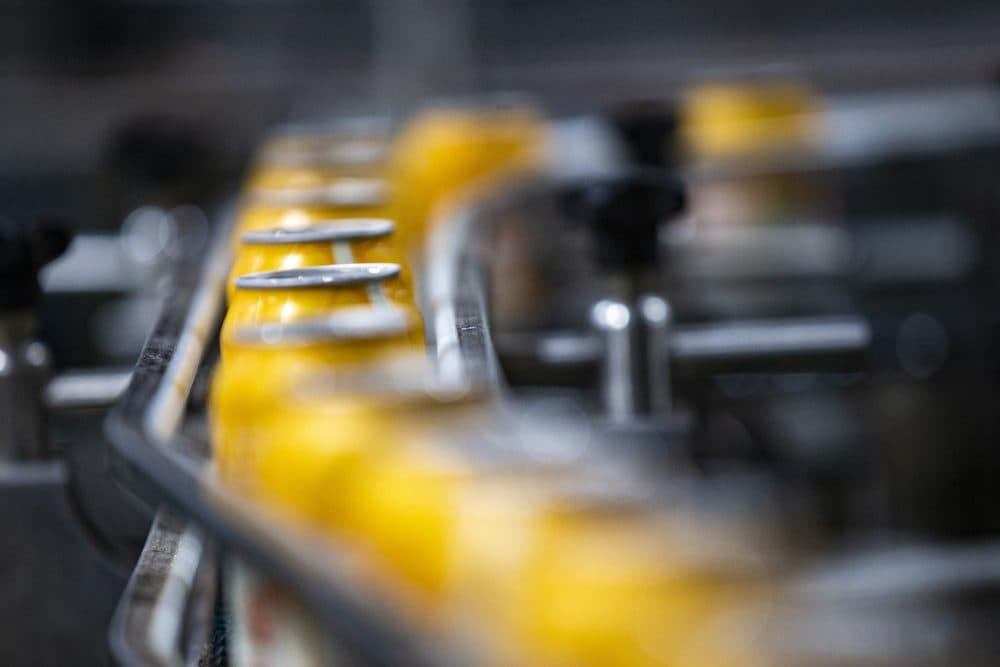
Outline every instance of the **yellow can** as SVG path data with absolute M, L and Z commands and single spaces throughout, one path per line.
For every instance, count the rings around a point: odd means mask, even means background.
M 512 592 L 521 576 L 554 481 L 569 471 L 566 466 L 527 459 L 511 448 L 509 423 L 492 422 L 486 411 L 469 406 L 443 409 L 436 420 L 424 414 L 410 415 L 391 414 L 391 420 L 399 431 L 400 445 L 381 450 L 378 457 L 371 459 L 352 489 L 356 501 L 352 506 L 352 529 L 400 580 L 405 599 L 421 620 L 433 625 L 447 624 L 466 631 L 468 619 L 491 623 L 510 618 L 516 607 Z
M 277 137 L 266 142 L 256 160 L 246 185 L 249 191 L 262 191 L 291 188 L 308 188 L 325 186 L 341 178 L 354 176 L 375 177 L 384 176 L 390 151 L 390 144 L 387 137 L 377 133 L 321 132 L 317 134 L 294 134 Z
M 253 469 L 253 443 L 265 436 L 261 425 L 293 401 L 293 390 L 307 378 L 320 373 L 327 378 L 348 377 L 359 369 L 369 370 L 372 364 L 424 358 L 422 332 L 419 325 L 408 312 L 390 307 L 359 307 L 342 309 L 322 318 L 304 320 L 289 324 L 272 324 L 240 328 L 229 343 L 226 357 L 215 371 L 211 389 L 209 414 L 215 458 L 223 477 L 245 483 Z
M 489 474 L 472 453 L 458 444 L 474 425 L 484 421 L 485 406 L 474 399 L 444 400 L 421 392 L 402 391 L 390 384 L 351 391 L 349 381 L 340 381 L 332 393 L 308 391 L 294 401 L 285 402 L 264 431 L 255 451 L 257 495 L 322 531 L 364 546 L 400 592 L 399 597 L 424 621 L 435 622 L 444 607 L 453 565 L 456 528 L 464 491 Z
M 506 174 L 537 168 L 541 162 L 545 143 L 545 125 L 535 110 L 520 106 L 441 108 L 429 110 L 415 117 L 401 132 L 393 151 L 393 170 L 399 204 L 400 217 L 418 239 L 436 207 L 471 186 L 482 184 Z
M 443 443 L 424 439 L 429 434 L 412 431 L 412 423 L 405 433 L 403 445 L 383 451 L 377 459 L 371 461 L 355 489 L 357 503 L 353 523 L 362 540 L 371 545 L 382 561 L 401 581 L 418 601 L 422 618 L 433 619 L 439 613 L 447 578 L 451 536 L 460 490 L 477 477 L 476 465 L 466 454 Z
M 816 94 L 798 81 L 715 82 L 696 85 L 683 93 L 681 131 L 691 157 L 703 160 L 725 160 L 805 151 L 812 148 L 819 137 L 822 106 Z
M 503 622 L 513 621 L 511 642 L 539 663 L 610 667 L 659 667 L 693 665 L 716 667 L 757 664 L 757 658 L 746 644 L 729 645 L 732 628 L 721 624 L 729 612 L 753 606 L 759 593 L 757 573 L 738 561 L 743 546 L 720 539 L 707 524 L 694 530 L 679 516 L 649 505 L 567 504 L 547 514 L 517 580 L 515 598 L 520 602 Z
M 303 229 L 320 222 L 343 218 L 381 218 L 392 217 L 389 188 L 385 180 L 378 178 L 339 178 L 328 184 L 320 186 L 262 189 L 249 193 L 241 209 L 234 232 L 234 245 L 245 232 L 272 228 Z
M 391 263 L 352 263 L 263 272 L 240 276 L 236 280 L 234 293 L 221 332 L 222 358 L 226 358 L 237 329 L 253 325 L 274 324 L 283 325 L 331 314 L 346 307 L 357 306 L 399 306 L 408 312 L 413 319 L 419 318 L 411 287 L 401 277 L 401 266 Z
M 228 298 L 232 301 L 236 278 L 247 274 L 278 270 L 287 270 L 334 264 L 371 263 L 398 263 L 401 267 L 401 279 L 407 284 L 412 284 L 398 241 L 393 236 L 395 226 L 392 220 L 377 218 L 348 218 L 317 224 L 301 230 L 279 228 L 245 232 L 235 258 L 227 287 Z
M 345 396 L 302 410 L 300 402 L 287 396 L 281 403 L 271 405 L 268 415 L 259 419 L 252 440 L 244 438 L 239 445 L 239 458 L 228 466 L 229 478 L 236 479 L 248 496 L 274 507 L 290 519 L 332 536 L 358 543 L 352 515 L 356 510 L 357 488 L 373 457 L 399 438 L 391 434 L 393 422 L 384 420 L 370 402 Z

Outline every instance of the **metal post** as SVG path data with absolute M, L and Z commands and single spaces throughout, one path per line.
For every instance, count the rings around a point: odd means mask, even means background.
M 602 395 L 608 417 L 613 423 L 628 423 L 636 414 L 636 396 L 633 371 L 631 330 L 634 325 L 632 312 L 626 303 L 610 300 L 601 300 L 593 306 L 591 312 L 591 323 L 604 341 L 604 353 L 602 362 L 601 383 Z
M 672 400 L 670 382 L 669 349 L 666 343 L 670 337 L 673 318 L 669 303 L 664 299 L 655 295 L 646 295 L 640 299 L 638 308 L 643 324 L 642 330 L 644 358 L 639 362 L 639 369 L 644 371 L 646 408 L 650 414 L 668 414 L 672 407 Z

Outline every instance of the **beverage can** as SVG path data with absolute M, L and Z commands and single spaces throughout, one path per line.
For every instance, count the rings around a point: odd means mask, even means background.
M 408 284 L 412 282 L 404 256 L 396 238 L 394 221 L 382 218 L 349 218 L 345 219 L 319 222 L 303 229 L 276 228 L 245 232 L 235 256 L 226 292 L 231 300 L 235 291 L 235 282 L 239 276 L 261 272 L 337 264 L 372 263 L 394 263 L 400 265 L 400 279 Z

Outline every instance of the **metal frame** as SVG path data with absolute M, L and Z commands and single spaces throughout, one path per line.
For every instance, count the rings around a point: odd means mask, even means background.
M 306 536 L 261 515 L 262 508 L 241 512 L 236 500 L 215 482 L 205 456 L 198 457 L 181 430 L 195 377 L 210 357 L 220 322 L 230 248 L 228 228 L 225 224 L 202 265 L 178 272 L 176 286 L 146 344 L 129 385 L 107 423 L 118 478 L 154 505 L 164 503 L 189 519 L 160 514 L 112 626 L 112 648 L 125 665 L 177 665 L 177 655 L 163 648 L 179 643 L 178 624 L 172 632 L 156 631 L 156 610 L 170 604 L 178 615 L 205 606 L 196 596 L 212 593 L 192 584 L 191 570 L 175 571 L 193 557 L 177 556 L 182 551 L 200 551 L 203 559 L 214 558 L 212 546 L 202 536 L 211 535 L 223 548 L 236 551 L 251 565 L 295 593 L 317 615 L 344 651 L 365 664 L 427 666 L 469 663 L 461 653 L 444 644 L 434 647 L 390 609 L 364 594 L 337 566 L 335 545 L 322 550 Z M 436 262 L 425 269 L 422 295 L 430 342 L 443 378 L 487 384 L 502 401 L 504 388 L 486 316 L 484 280 L 476 246 L 498 206 L 511 201 L 512 188 L 506 188 L 501 198 L 474 196 L 450 212 L 429 240 L 429 254 Z M 852 317 L 779 323 L 742 323 L 725 326 L 678 328 L 670 338 L 671 356 L 696 364 L 759 362 L 764 341 L 765 361 L 774 356 L 835 357 L 862 355 L 870 334 L 866 325 Z M 546 360 L 553 366 L 594 363 L 597 350 L 591 337 L 570 336 L 551 359 L 537 340 L 510 341 L 529 356 Z M 809 582 L 822 581 L 822 573 L 810 572 L 802 580 L 807 600 L 816 596 Z M 973 580 L 996 582 L 995 566 L 972 575 Z M 857 555 L 835 560 L 853 569 Z M 987 554 L 997 547 L 987 543 Z
M 406 625 L 392 609 L 358 589 L 337 562 L 335 545 L 321 550 L 312 538 L 266 517 L 260 508 L 242 512 L 238 500 L 212 477 L 209 460 L 199 456 L 180 430 L 196 377 L 211 351 L 221 322 L 224 289 L 231 255 L 230 222 L 223 224 L 201 266 L 186 266 L 177 272 L 176 283 L 144 347 L 127 389 L 109 416 L 105 429 L 112 444 L 113 468 L 120 481 L 153 506 L 163 504 L 191 521 L 182 527 L 175 519 L 158 518 L 113 624 L 111 641 L 116 654 L 125 664 L 165 664 L 163 645 L 155 645 L 152 606 L 173 603 L 181 616 L 192 588 L 180 586 L 188 595 L 177 595 L 178 586 L 168 586 L 171 563 L 184 562 L 174 553 L 164 567 L 165 552 L 184 543 L 177 535 L 210 533 L 223 548 L 234 550 L 267 576 L 290 589 L 319 616 L 345 652 L 375 666 L 418 666 L 462 663 Z M 481 279 L 474 260 L 463 251 L 484 210 L 471 201 L 442 223 L 430 244 L 443 251 L 428 279 L 427 321 L 434 323 L 428 338 L 434 341 L 439 362 L 463 378 L 499 387 L 499 373 L 486 322 Z
M 178 271 L 176 289 L 164 305 L 161 315 L 146 343 L 126 392 L 110 415 L 106 426 L 119 479 L 152 504 L 166 503 L 217 537 L 222 545 L 240 552 L 250 563 L 300 594 L 306 603 L 317 610 L 349 648 L 370 663 L 379 665 L 420 664 L 404 632 L 388 625 L 385 614 L 376 613 L 354 595 L 324 581 L 318 586 L 316 573 L 299 567 L 305 559 L 304 551 L 281 550 L 280 542 L 263 545 L 260 528 L 244 520 L 239 522 L 217 502 L 212 501 L 209 487 L 213 484 L 206 468 L 208 463 L 191 456 L 178 431 L 194 379 L 218 327 L 223 303 L 222 297 L 229 254 L 228 235 L 222 229 L 201 271 Z M 137 589 L 129 587 L 115 632 L 127 631 L 142 638 L 139 622 L 129 616 L 141 613 L 142 605 L 128 599 Z M 114 647 L 134 646 L 135 637 L 113 638 Z

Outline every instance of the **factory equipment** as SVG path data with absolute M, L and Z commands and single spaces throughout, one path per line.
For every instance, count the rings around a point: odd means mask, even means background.
M 300 0 L 292 5 L 178 3 L 0 8 L 0 213 L 0 371 L 0 512 L 3 522 L 0 664 L 396 665 L 983 667 L 997 663 L 1000 567 L 997 425 L 997 167 L 1000 162 L 999 13 L 959 2 L 940 17 L 917 5 L 855 12 L 787 2 L 763 18 L 758 8 L 630 2 L 337 3 Z

